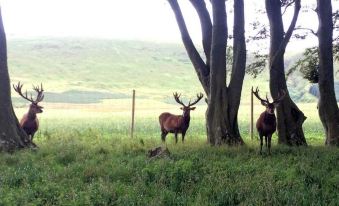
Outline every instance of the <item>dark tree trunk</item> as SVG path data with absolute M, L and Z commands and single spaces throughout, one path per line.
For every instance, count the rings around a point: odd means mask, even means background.
M 208 108 L 206 112 L 206 120 L 207 136 L 208 142 L 212 145 L 219 145 L 225 143 L 229 145 L 238 145 L 244 143 L 240 135 L 237 118 L 241 95 L 242 86 L 245 72 L 246 54 L 246 49 L 244 33 L 244 7 L 243 0 L 236 0 L 234 6 L 234 28 L 233 63 L 232 74 L 229 85 L 226 84 L 226 57 L 227 35 L 227 18 L 225 1 L 216 0 L 212 0 L 213 25 L 204 0 L 190 0 L 198 14 L 201 23 L 204 53 L 206 57 L 205 62 L 201 57 L 194 45 L 189 34 L 177 0 L 168 0 L 174 12 L 181 34 L 184 45 L 192 63 L 197 73 L 198 77 L 207 96 Z
M 300 0 L 295 0 L 295 6 L 294 15 L 290 25 L 286 33 L 284 31 L 281 9 L 281 0 L 266 0 L 266 11 L 268 16 L 270 27 L 270 45 L 269 58 L 270 80 L 270 90 L 273 98 L 277 98 L 280 91 L 283 90 L 288 93 L 277 109 L 277 119 L 278 137 L 278 141 L 280 144 L 284 144 L 292 146 L 295 145 L 307 145 L 304 135 L 302 125 L 306 118 L 289 96 L 285 77 L 284 58 L 285 50 L 296 24 L 300 8 Z
M 339 146 L 339 112 L 334 89 L 333 62 L 333 50 L 332 46 L 333 36 L 332 9 L 331 0 L 317 0 L 317 10 L 319 22 L 318 34 L 319 46 L 319 89 L 320 93 L 319 104 L 319 115 L 325 131 L 326 137 L 325 145 L 334 145 Z
M 32 145 L 28 137 L 25 133 L 21 128 L 16 117 L 12 106 L 10 81 L 9 76 L 7 62 L 7 53 L 6 38 L 2 21 L 1 10 L 0 11 L 0 151 L 12 151 L 21 148 L 30 147 Z

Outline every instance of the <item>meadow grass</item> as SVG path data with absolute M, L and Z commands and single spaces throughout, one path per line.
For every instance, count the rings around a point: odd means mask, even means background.
M 1 153 L 0 158 L 0 205 L 338 205 L 339 177 L 339 149 L 324 147 L 321 126 L 312 112 L 314 104 L 302 106 L 309 108 L 308 119 L 305 125 L 305 133 L 310 146 L 293 148 L 277 145 L 275 136 L 271 156 L 258 154 L 258 139 L 250 140 L 248 133 L 247 106 L 242 106 L 239 118 L 243 137 L 247 146 L 239 147 L 211 147 L 206 142 L 204 122 L 204 107 L 200 106 L 192 115 L 192 120 L 185 143 L 174 144 L 173 135 L 168 135 L 166 145 L 171 153 L 169 157 L 149 159 L 146 154 L 149 149 L 159 146 L 166 146 L 161 143 L 157 116 L 166 106 L 159 104 L 150 104 L 161 108 L 154 111 L 142 109 L 150 106 L 141 102 L 136 114 L 136 135 L 133 139 L 129 137 L 130 121 L 128 108 L 106 109 L 94 111 L 90 108 L 81 110 L 53 109 L 53 105 L 48 105 L 46 112 L 40 115 L 41 127 L 35 139 L 40 148 L 36 150 L 25 150 L 10 154 Z M 175 114 L 180 111 L 175 106 L 167 105 L 167 109 Z M 25 109 L 16 109 L 19 117 Z

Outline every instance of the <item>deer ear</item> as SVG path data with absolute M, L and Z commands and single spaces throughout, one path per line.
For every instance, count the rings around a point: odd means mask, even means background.
M 263 101 L 261 101 L 261 104 L 266 107 L 268 105 Z
M 190 110 L 195 110 L 196 107 L 191 107 Z

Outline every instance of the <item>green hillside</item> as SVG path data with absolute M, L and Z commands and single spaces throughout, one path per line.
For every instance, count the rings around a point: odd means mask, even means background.
M 42 82 L 46 91 L 51 92 L 46 94 L 46 101 L 55 102 L 87 102 L 92 103 L 100 100 L 102 96 L 112 98 L 124 98 L 129 97 L 132 89 L 136 89 L 139 98 L 155 99 L 165 102 L 172 102 L 171 96 L 172 92 L 177 91 L 189 96 L 202 91 L 194 70 L 186 54 L 184 47 L 179 44 L 161 44 L 146 42 L 110 40 L 105 39 L 46 38 L 42 39 L 9 39 L 8 44 L 8 57 L 10 72 L 13 83 L 21 81 L 28 86 Z M 289 79 L 289 85 L 292 96 L 296 101 L 315 101 L 307 92 L 310 85 L 298 76 L 294 76 Z M 254 80 L 247 76 L 245 80 L 243 99 L 245 103 L 249 101 L 248 96 L 251 86 L 259 86 L 263 92 L 268 90 L 268 78 L 267 72 Z M 86 91 L 90 100 L 86 101 Z

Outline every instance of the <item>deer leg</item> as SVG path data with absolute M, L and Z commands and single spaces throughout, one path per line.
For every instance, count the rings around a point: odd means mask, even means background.
M 175 143 L 179 142 L 178 141 L 178 134 L 179 133 L 175 132 Z
M 260 139 L 260 154 L 262 154 L 263 138 L 264 137 L 260 134 L 259 133 Z
M 33 136 L 32 134 L 26 134 L 28 135 L 28 139 L 31 143 L 32 142 Z
M 162 130 L 162 132 L 161 136 L 162 142 L 165 142 L 166 134 L 167 136 L 168 132 L 164 130 Z
M 33 133 L 30 135 L 31 139 L 30 137 L 31 141 L 33 141 L 33 136 L 34 138 L 35 133 Z
M 185 133 L 187 132 L 182 132 L 182 141 L 184 144 Z
M 267 150 L 267 148 L 268 136 L 266 134 L 265 139 L 265 146 Z
M 270 156 L 271 154 L 271 139 L 272 135 L 269 135 L 268 138 L 268 150 Z

